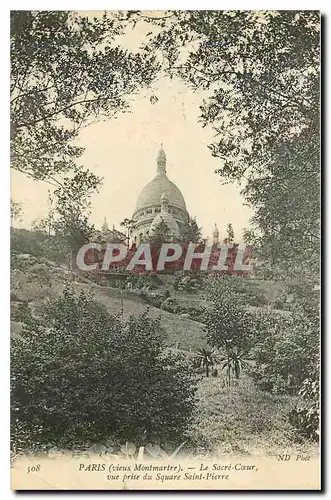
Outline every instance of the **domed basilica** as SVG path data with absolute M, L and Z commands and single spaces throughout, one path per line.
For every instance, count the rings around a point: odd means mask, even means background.
M 167 177 L 166 166 L 166 155 L 161 145 L 157 158 L 156 177 L 145 186 L 138 197 L 135 209 L 132 218 L 135 222 L 131 234 L 131 240 L 138 244 L 146 240 L 155 233 L 158 226 L 163 222 L 167 225 L 170 234 L 173 239 L 180 238 L 183 228 L 189 221 L 189 217 L 183 195 L 176 185 Z
M 180 240 L 184 233 L 184 229 L 189 222 L 190 218 L 188 213 L 183 195 L 177 186 L 167 177 L 166 166 L 166 155 L 161 145 L 157 158 L 156 176 L 143 188 L 137 200 L 135 209 L 132 218 L 133 223 L 129 235 L 115 229 L 115 227 L 109 230 L 107 221 L 105 218 L 101 230 L 96 230 L 93 236 L 95 241 L 120 242 L 124 243 L 128 245 L 133 243 L 137 245 L 148 240 L 156 233 L 158 227 L 163 223 L 167 226 L 171 240 Z M 215 223 L 215 225 L 212 235 L 212 242 L 214 245 L 219 243 L 219 231 Z

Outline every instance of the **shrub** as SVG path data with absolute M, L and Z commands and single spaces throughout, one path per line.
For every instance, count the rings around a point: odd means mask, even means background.
M 12 257 L 18 254 L 29 254 L 35 257 L 39 258 L 41 257 L 58 262 L 66 262 L 67 258 L 66 253 L 59 244 L 58 239 L 54 236 L 50 236 L 40 231 L 31 231 L 24 229 L 15 229 L 11 228 L 11 253 Z
M 194 307 L 182 307 L 182 312 L 185 313 L 189 314 L 190 318 L 196 321 L 203 323 L 206 321 L 207 314 L 207 310 L 205 306 L 201 305 L 200 305 L 199 309 Z
M 28 301 L 13 301 L 11 296 L 11 321 L 21 322 L 25 322 L 31 318 L 31 310 L 30 310 Z
M 277 393 L 298 394 L 304 379 L 310 378 L 310 374 L 316 367 L 316 361 L 319 357 L 320 323 L 318 297 L 307 294 L 306 286 L 298 287 L 299 294 L 293 294 L 293 299 L 290 303 L 291 309 L 287 316 L 273 316 L 261 313 L 259 321 L 260 334 L 252 350 L 252 355 L 257 363 L 251 373 L 253 377 L 262 389 Z
M 195 273 L 181 272 L 176 274 L 174 281 L 174 290 L 192 292 L 199 290 L 203 288 L 203 280 L 199 274 Z
M 181 309 L 176 299 L 172 297 L 166 297 L 161 304 L 161 309 L 175 314 L 181 312 Z
M 252 306 L 259 307 L 266 305 L 268 302 L 267 298 L 265 297 L 263 293 L 255 291 L 247 291 L 245 295 L 246 301 L 247 299 L 247 304 Z
M 274 308 L 287 311 L 290 311 L 291 307 L 290 303 L 289 298 L 286 294 L 283 294 L 277 298 L 274 302 Z
M 311 365 L 313 353 L 316 352 L 315 342 L 316 338 L 312 327 L 305 321 L 298 318 L 290 318 L 289 320 L 280 322 L 270 329 L 263 342 L 257 343 L 252 350 L 256 364 L 251 373 L 254 379 L 261 388 L 276 393 L 281 393 L 298 394 L 301 384 L 307 376 L 309 368 Z
M 127 278 L 125 282 L 126 284 L 130 283 L 131 284 L 133 288 L 140 289 L 144 289 L 151 290 L 155 289 L 162 284 L 162 282 L 160 278 L 156 275 L 151 275 L 153 276 L 131 276 Z
M 249 305 L 259 307 L 268 304 L 268 300 L 264 293 L 254 284 L 248 279 L 238 276 L 229 276 L 225 275 L 216 277 L 211 275 L 205 279 L 205 286 L 207 293 L 212 300 L 222 299 L 231 298 L 232 301 L 244 306 Z
M 165 295 L 156 293 L 150 293 L 142 289 L 139 295 L 148 304 L 153 306 L 157 308 L 161 308 L 162 304 L 165 300 Z
M 320 409 L 319 401 L 320 395 L 318 375 L 315 371 L 311 376 L 303 381 L 299 394 L 302 398 L 303 401 L 298 404 L 289 414 L 289 421 L 296 429 L 299 435 L 317 441 L 319 438 Z
M 212 291 L 208 297 L 212 304 L 205 316 L 205 322 L 206 326 L 208 343 L 213 346 L 220 348 L 228 347 L 230 345 L 241 349 L 248 350 L 254 344 L 256 325 L 256 317 L 244 308 L 242 304 L 237 299 L 236 294 L 226 293 L 223 288 L 220 282 L 218 290 L 215 285 Z
M 146 313 L 138 317 L 130 317 L 126 322 L 117 316 L 110 315 L 104 307 L 93 301 L 91 296 L 82 294 L 78 296 L 67 288 L 61 296 L 49 302 L 41 319 L 31 318 L 25 326 L 19 339 L 13 339 L 11 356 L 12 422 L 12 445 L 17 449 L 42 448 L 49 445 L 67 448 L 82 443 L 95 443 L 113 436 L 125 440 L 137 440 L 142 434 L 173 442 L 182 441 L 190 421 L 194 405 L 195 381 L 186 361 L 178 356 L 165 354 L 159 321 L 151 319 Z
M 249 312 L 245 306 L 247 297 L 242 293 L 243 279 L 232 277 L 225 277 L 216 279 L 210 279 L 206 288 L 208 296 L 212 306 L 206 317 L 208 343 L 219 348 L 223 347 L 234 346 L 247 352 L 247 358 L 253 362 L 248 367 L 251 375 L 259 388 L 277 394 L 285 393 L 294 395 L 298 395 L 302 383 L 308 376 L 316 361 L 319 354 L 319 344 L 320 328 L 318 296 L 311 292 L 313 286 L 304 284 L 291 285 L 291 294 L 290 311 L 286 315 L 263 309 L 257 312 Z
M 170 296 L 170 292 L 166 289 L 163 294 L 157 293 L 150 293 L 145 290 L 141 290 L 139 294 L 142 299 L 148 304 L 174 314 L 187 314 L 192 319 L 203 323 L 206 319 L 206 313 L 207 311 L 205 306 L 200 306 L 199 309 L 194 307 L 186 307 L 181 305 L 176 298 Z

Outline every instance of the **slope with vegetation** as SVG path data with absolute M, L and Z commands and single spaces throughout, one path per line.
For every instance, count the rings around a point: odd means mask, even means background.
M 94 19 L 76 13 L 27 11 L 11 13 L 11 168 L 35 179 L 47 182 L 53 187 L 51 211 L 35 233 L 12 231 L 12 311 L 16 332 L 12 354 L 13 448 L 18 450 L 35 445 L 41 449 L 110 440 L 143 442 L 146 430 L 148 439 L 165 447 L 169 438 L 176 445 L 188 440 L 196 451 L 255 453 L 259 448 L 268 453 L 317 443 L 319 428 L 319 306 L 320 209 L 319 96 L 320 23 L 317 11 L 172 11 L 152 17 L 138 11 L 111 13 Z M 201 104 L 201 124 L 213 126 L 216 135 L 210 151 L 220 161 L 217 173 L 223 182 L 237 182 L 255 215 L 244 237 L 262 264 L 258 270 L 261 286 L 245 285 L 234 277 L 205 282 L 192 276 L 180 276 L 154 292 L 143 286 L 139 293 L 96 284 L 71 270 L 71 256 L 94 232 L 89 219 L 91 195 L 99 189 L 101 180 L 78 164 L 82 151 L 75 142 L 81 128 L 98 119 L 110 118 L 128 108 L 128 96 L 149 85 L 161 71 L 181 79 L 208 97 Z M 139 22 L 154 25 L 143 48 L 133 54 L 116 46 L 115 37 Z M 177 343 L 185 352 L 184 359 L 174 359 L 166 348 Z M 208 296 L 198 318 L 192 311 L 204 295 Z M 12 220 L 21 216 L 19 206 L 12 201 Z M 94 298 L 80 295 L 81 290 L 94 291 Z M 148 391 L 146 376 L 151 376 L 154 386 Z M 196 384 L 199 388 L 197 400 L 193 395 Z

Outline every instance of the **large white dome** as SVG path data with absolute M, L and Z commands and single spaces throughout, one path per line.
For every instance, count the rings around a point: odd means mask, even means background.
M 165 173 L 157 176 L 144 187 L 139 196 L 136 203 L 135 212 L 145 207 L 160 204 L 160 199 L 163 193 L 166 193 L 168 200 L 169 204 L 177 207 L 186 210 L 186 206 L 184 198 L 181 192 L 178 188 L 173 182 L 169 180 Z

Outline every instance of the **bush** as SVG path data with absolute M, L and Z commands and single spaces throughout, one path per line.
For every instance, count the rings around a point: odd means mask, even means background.
M 207 321 L 207 310 L 205 306 L 200 305 L 199 309 L 198 309 L 194 307 L 182 307 L 182 312 L 189 314 L 190 318 L 196 321 L 203 323 Z
M 140 294 L 139 294 L 142 299 L 148 304 L 157 308 L 161 308 L 162 304 L 166 299 L 165 295 L 156 293 L 150 293 L 145 290 L 141 290 Z
M 170 292 L 166 289 L 163 294 L 157 293 L 150 293 L 146 290 L 142 290 L 139 295 L 145 302 L 154 307 L 159 308 L 171 313 L 176 314 L 187 314 L 192 319 L 203 323 L 206 319 L 206 309 L 203 305 L 198 309 L 194 307 L 186 307 L 181 305 L 176 298 L 170 296 Z
M 181 312 L 181 309 L 176 299 L 172 297 L 166 297 L 161 304 L 161 309 L 176 314 Z
M 297 295 L 292 298 L 290 315 L 284 316 L 273 316 L 261 313 L 259 320 L 260 333 L 252 350 L 252 355 L 257 363 L 250 373 L 262 389 L 277 393 L 298 394 L 301 386 L 306 378 L 310 378 L 310 374 L 316 367 L 316 361 L 319 357 L 320 329 L 320 323 L 318 297 L 314 297 L 304 294 L 303 296 Z
M 268 304 L 268 300 L 264 293 L 251 281 L 245 278 L 239 276 L 227 275 L 216 277 L 211 275 L 205 279 L 205 287 L 208 294 L 213 300 L 222 297 L 222 299 L 229 297 L 235 302 L 244 306 L 251 305 L 249 306 L 261 307 Z
M 138 440 L 143 433 L 152 440 L 156 435 L 161 440 L 181 442 L 189 424 L 194 407 L 195 381 L 186 361 L 177 356 L 165 354 L 159 323 L 145 314 L 122 321 L 120 317 L 110 315 L 104 307 L 93 301 L 91 296 L 82 294 L 78 296 L 66 288 L 63 295 L 49 302 L 41 319 L 31 318 L 21 333 L 21 339 L 13 339 L 11 356 L 12 422 L 12 445 L 16 450 L 39 449 L 48 446 L 56 446 L 66 448 L 83 443 L 95 443 L 113 436 L 124 440 Z
M 257 307 L 261 307 L 267 305 L 268 301 L 266 297 L 265 297 L 263 293 L 256 291 L 250 291 L 250 290 L 245 293 L 245 297 L 248 305 Z
M 298 395 L 302 383 L 308 376 L 314 366 L 319 355 L 320 320 L 319 307 L 319 297 L 312 292 L 312 285 L 303 284 L 291 285 L 290 289 L 291 293 L 290 310 L 287 314 L 280 314 L 275 311 L 262 309 L 250 313 L 246 307 L 246 298 L 241 286 L 245 286 L 244 280 L 231 277 L 225 277 L 216 279 L 210 279 L 206 287 L 208 298 L 212 305 L 207 315 L 206 325 L 208 330 L 207 338 L 210 345 L 221 347 L 227 344 L 235 346 L 247 352 L 247 359 L 252 361 L 249 367 L 250 374 L 260 389 L 277 394 L 282 394 Z
M 299 394 L 302 397 L 303 401 L 292 410 L 289 415 L 289 421 L 296 429 L 299 435 L 306 437 L 315 441 L 319 440 L 319 426 L 320 420 L 319 399 L 320 395 L 319 386 L 319 381 L 315 377 L 305 379 L 301 387 Z
M 193 292 L 199 290 L 203 288 L 203 280 L 199 274 L 193 273 L 181 272 L 183 273 L 177 273 L 174 280 L 174 290 L 178 291 L 182 291 Z
M 140 289 L 152 290 L 157 288 L 162 283 L 161 279 L 158 276 L 155 275 L 151 276 L 131 276 L 127 278 L 125 282 L 126 284 L 130 283 L 131 284 L 133 288 Z
M 67 262 L 67 255 L 59 243 L 58 239 L 54 236 L 50 236 L 40 231 L 31 231 L 24 229 L 15 229 L 11 228 L 11 254 L 13 258 L 17 254 L 29 254 L 38 258 L 45 258 L 57 262 L 63 263 Z
M 264 340 L 256 344 L 252 350 L 252 354 L 257 363 L 250 373 L 261 389 L 276 393 L 298 394 L 300 387 L 307 375 L 312 362 L 313 355 L 316 351 L 316 332 L 311 324 L 308 323 L 306 319 L 295 317 L 284 321 L 278 320 L 267 332 Z
M 24 322 L 28 321 L 31 317 L 31 310 L 30 310 L 28 301 L 13 301 L 13 299 L 11 296 L 11 321 L 22 322 Z
M 205 315 L 205 321 L 207 333 L 207 339 L 209 344 L 218 348 L 222 348 L 230 345 L 246 351 L 254 344 L 256 326 L 255 322 L 256 318 L 250 312 L 246 310 L 239 304 L 232 300 L 230 296 L 224 297 L 222 299 L 213 301 L 212 306 Z

